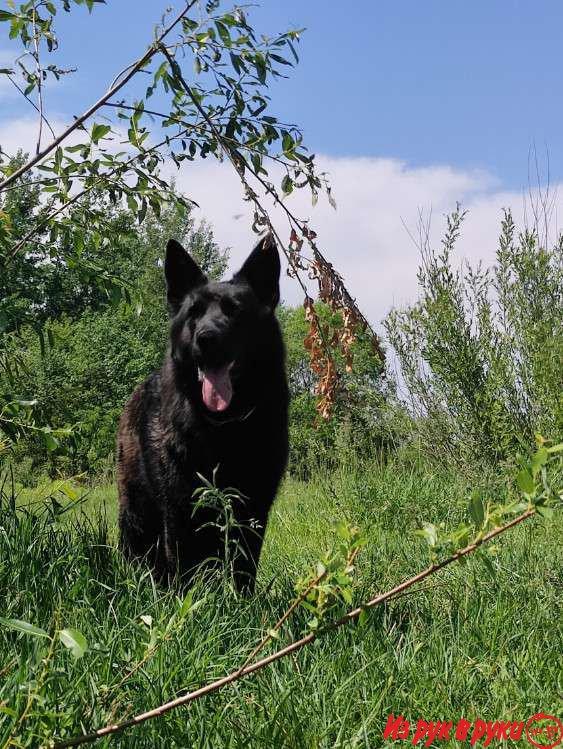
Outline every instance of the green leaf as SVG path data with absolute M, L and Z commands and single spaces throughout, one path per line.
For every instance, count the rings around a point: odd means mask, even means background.
M 79 498 L 78 492 L 67 482 L 63 482 L 59 488 L 62 493 L 70 500 L 74 502 Z
M 232 44 L 232 41 L 227 27 L 220 21 L 216 21 L 215 24 L 216 27 L 222 42 L 228 48 L 230 48 Z
M 285 194 L 290 195 L 293 190 L 294 184 L 292 178 L 286 174 L 283 179 L 281 184 L 282 190 Z
M 258 79 L 261 84 L 264 85 L 266 81 L 267 71 L 266 62 L 264 56 L 260 53 L 256 53 L 254 59 L 254 63 L 256 70 Z
M 186 17 L 182 20 L 182 24 L 184 28 L 185 31 L 189 32 L 194 30 L 194 29 L 198 28 L 199 24 L 196 21 Z
M 59 632 L 59 638 L 64 646 L 71 650 L 73 657 L 77 659 L 82 657 L 88 651 L 88 644 L 83 634 L 78 630 L 70 628 L 66 628 Z
M 126 200 L 127 204 L 129 208 L 133 213 L 137 213 L 138 209 L 138 205 L 133 195 L 132 194 L 128 194 Z
M 272 53 L 269 56 L 277 62 L 284 65 L 289 66 L 293 66 L 293 63 L 292 63 L 279 55 Z
M 424 523 L 422 529 L 415 531 L 415 534 L 425 539 L 429 545 L 432 547 L 436 546 L 437 540 L 437 529 L 435 525 L 430 523 Z
M 17 17 L 16 15 L 7 11 L 1 10 L 0 11 L 0 22 L 5 21 L 11 21 Z
M 553 520 L 553 510 L 551 507 L 544 505 L 536 505 L 536 510 L 538 514 L 547 520 Z
M 283 136 L 282 145 L 283 150 L 286 154 L 293 151 L 295 147 L 295 142 L 292 136 L 286 131 Z
M 492 579 L 495 580 L 496 578 L 496 571 L 494 566 L 488 554 L 485 552 L 480 555 L 480 557 L 484 564 Z
M 16 631 L 31 635 L 50 639 L 49 634 L 43 629 L 35 626 L 23 620 L 0 617 L 0 625 Z
M 475 492 L 473 492 L 469 504 L 469 512 L 472 519 L 477 529 L 482 529 L 484 522 L 484 515 L 485 517 L 483 501 L 480 496 Z
M 111 125 L 98 124 L 94 124 L 92 128 L 91 135 L 92 140 L 96 145 L 99 141 L 99 140 L 109 133 L 111 129 Z
M 49 452 L 53 452 L 55 450 L 59 447 L 59 442 L 47 428 L 42 431 L 43 437 L 46 447 Z
M 532 473 L 533 477 L 536 477 L 541 468 L 547 463 L 549 456 L 548 450 L 542 447 L 536 451 L 532 458 L 531 465 Z
M 517 476 L 517 483 L 520 489 L 524 494 L 531 495 L 535 494 L 535 483 L 530 472 L 526 469 L 522 469 Z
M 187 615 L 191 608 L 192 608 L 194 591 L 190 589 L 185 596 L 180 606 L 179 611 L 179 615 L 181 618 Z

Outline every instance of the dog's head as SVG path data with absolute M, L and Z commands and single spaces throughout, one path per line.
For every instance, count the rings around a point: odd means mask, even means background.
M 241 268 L 229 282 L 209 282 L 195 262 L 179 243 L 173 240 L 168 243 L 165 264 L 168 306 L 172 318 L 171 331 L 171 351 L 174 362 L 188 379 L 197 373 L 203 405 L 210 411 L 217 413 L 226 411 L 234 400 L 241 399 L 236 390 L 244 390 L 255 377 L 259 345 L 269 345 L 263 334 L 274 322 L 274 311 L 279 299 L 280 260 L 275 242 L 270 234 L 258 243 Z

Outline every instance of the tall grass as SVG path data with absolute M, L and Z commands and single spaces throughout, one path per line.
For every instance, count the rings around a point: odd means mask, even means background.
M 412 533 L 424 518 L 452 525 L 465 515 L 469 486 L 454 472 L 399 457 L 390 463 L 352 463 L 329 475 L 318 472 L 309 482 L 287 481 L 273 509 L 254 598 L 237 597 L 221 579 L 202 576 L 193 584 L 190 613 L 179 621 L 177 592 L 156 587 L 146 569 L 126 564 L 115 549 L 114 488 L 98 489 L 80 505 L 64 514 L 36 505 L 26 513 L 25 504 L 38 496 L 20 495 L 17 511 L 3 503 L 0 536 L 0 581 L 2 616 L 24 620 L 51 632 L 71 626 L 84 633 L 90 648 L 78 661 L 59 643 L 0 628 L 0 743 L 37 747 L 54 735 L 65 736 L 138 712 L 239 667 L 266 629 L 274 623 L 295 595 L 294 584 L 330 545 L 334 521 L 346 518 L 361 527 L 369 542 L 360 557 L 355 594 L 358 603 L 369 593 L 385 589 L 427 565 L 427 549 Z M 538 519 L 499 540 L 497 554 L 484 563 L 481 554 L 441 574 L 425 587 L 370 614 L 367 624 L 330 633 L 294 658 L 284 660 L 227 690 L 99 745 L 130 747 L 369 747 L 383 745 L 382 732 L 390 711 L 414 720 L 471 718 L 524 720 L 539 710 L 558 712 L 557 653 L 563 651 L 562 632 L 556 625 L 560 602 L 557 588 L 562 567 L 561 518 L 546 527 Z M 307 612 L 299 610 L 282 632 L 282 642 L 298 636 L 306 627 Z M 504 492 L 503 486 L 488 482 L 482 486 L 484 493 Z

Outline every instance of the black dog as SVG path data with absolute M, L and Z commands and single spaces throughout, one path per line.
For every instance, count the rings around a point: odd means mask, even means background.
M 214 474 L 218 488 L 236 488 L 245 499 L 235 503 L 235 537 L 241 552 L 235 559 L 235 579 L 239 588 L 253 586 L 268 515 L 288 459 L 288 393 L 281 333 L 274 311 L 279 299 L 280 260 L 274 240 L 269 235 L 260 241 L 237 274 L 229 282 L 208 282 L 195 262 L 175 240 L 168 243 L 165 264 L 168 304 L 171 317 L 170 347 L 162 367 L 135 390 L 122 415 L 118 436 L 118 465 L 120 546 L 128 557 L 146 557 L 160 577 L 193 571 L 203 560 L 223 558 L 223 543 L 218 527 L 217 511 L 194 508 L 193 491 L 202 484 L 198 474 L 210 480 Z

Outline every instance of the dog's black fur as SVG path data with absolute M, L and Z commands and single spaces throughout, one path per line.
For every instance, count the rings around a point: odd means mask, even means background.
M 253 587 L 268 514 L 286 465 L 288 446 L 288 395 L 282 337 L 274 312 L 279 299 L 280 258 L 272 236 L 261 239 L 238 273 L 229 282 L 208 282 L 199 267 L 176 241 L 168 242 L 165 265 L 168 304 L 171 317 L 170 346 L 162 367 L 136 389 L 122 414 L 118 436 L 118 465 L 120 544 L 127 557 L 147 557 L 159 577 L 189 573 L 205 560 L 222 557 L 222 542 L 210 510 L 193 510 L 193 492 L 201 483 L 196 474 L 211 480 L 217 467 L 215 481 L 219 488 L 235 487 L 246 499 L 235 504 L 237 539 L 244 552 L 235 558 L 235 579 L 239 587 Z

